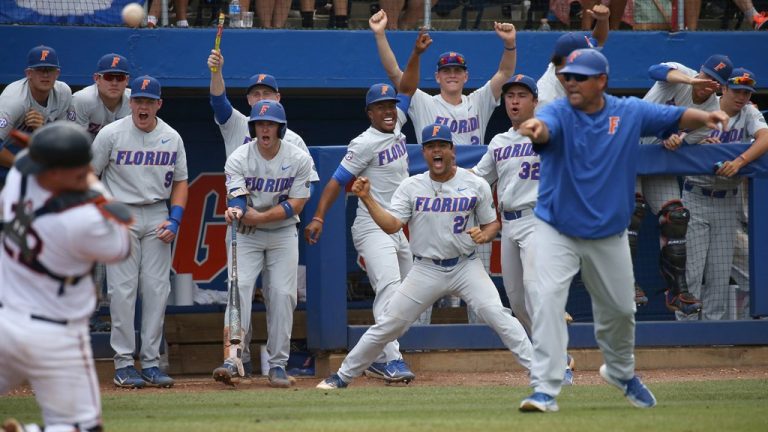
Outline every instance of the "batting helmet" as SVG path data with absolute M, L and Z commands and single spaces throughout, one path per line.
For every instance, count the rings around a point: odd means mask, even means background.
M 249 123 L 249 129 L 251 132 L 251 137 L 255 138 L 253 131 L 253 123 L 257 121 L 272 121 L 280 124 L 279 135 L 280 139 L 284 137 L 287 129 L 287 121 L 285 111 L 282 105 L 278 102 L 271 100 L 261 100 L 252 107 Z
M 16 158 L 14 166 L 23 174 L 36 174 L 49 169 L 60 168 L 73 168 L 88 165 L 92 158 L 91 146 L 92 140 L 90 135 L 80 126 L 75 123 L 67 121 L 59 121 L 42 126 L 31 135 L 29 147 Z

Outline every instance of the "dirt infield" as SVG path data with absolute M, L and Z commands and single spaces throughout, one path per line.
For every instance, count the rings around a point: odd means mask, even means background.
M 768 369 L 761 367 L 746 367 L 742 368 L 709 368 L 656 370 L 639 370 L 638 374 L 642 377 L 645 383 L 703 381 L 746 379 L 768 379 Z M 524 387 L 528 385 L 528 375 L 522 372 L 445 373 L 430 372 L 417 373 L 417 379 L 407 386 L 507 386 Z M 176 377 L 176 385 L 170 389 L 147 388 L 139 390 L 117 388 L 113 385 L 103 384 L 101 390 L 103 395 L 117 395 L 129 392 L 155 392 L 192 393 L 212 391 L 261 390 L 268 391 L 283 391 L 269 387 L 266 377 L 259 376 L 243 380 L 237 387 L 228 387 L 214 381 L 208 376 Z M 580 371 L 576 370 L 575 375 L 575 385 L 594 385 L 605 383 L 596 371 Z M 293 389 L 312 389 L 320 381 L 320 377 L 299 377 Z M 353 386 L 360 387 L 386 385 L 380 380 L 362 377 L 354 381 Z M 10 396 L 32 396 L 32 391 L 28 385 L 11 392 Z M 405 384 L 396 384 L 392 387 L 405 387 Z

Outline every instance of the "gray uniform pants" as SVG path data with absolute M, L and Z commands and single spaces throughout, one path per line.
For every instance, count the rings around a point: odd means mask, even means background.
M 698 187 L 691 191 L 683 190 L 683 199 L 685 206 L 691 210 L 691 219 L 687 236 L 687 278 L 690 292 L 701 300 L 703 304 L 702 318 L 708 320 L 717 320 L 734 319 L 734 307 L 729 285 L 736 235 L 740 225 L 737 218 L 741 203 L 738 195 L 733 192 L 737 189 L 731 189 L 725 192 L 726 196 L 720 198 L 704 196 Z M 702 280 L 707 281 L 702 286 Z
M 108 291 L 110 299 L 110 311 L 112 324 L 111 335 L 111 346 L 115 352 L 114 361 L 116 369 L 134 365 L 133 354 L 136 348 L 134 322 L 137 295 L 141 295 L 142 300 L 141 321 L 141 347 L 140 358 L 142 368 L 156 367 L 159 363 L 159 353 L 168 296 L 170 290 L 171 245 L 158 239 L 156 235 L 156 227 L 168 218 L 166 202 L 159 202 L 154 204 L 139 206 L 130 206 L 136 223 L 131 226 L 131 257 L 119 263 L 107 265 Z
M 462 257 L 455 266 L 445 267 L 434 264 L 430 259 L 416 259 L 412 268 L 401 285 L 393 294 L 380 320 L 365 333 L 343 362 L 338 373 L 344 381 L 348 382 L 361 375 L 377 357 L 385 345 L 404 334 L 421 313 L 434 303 L 438 298 L 448 294 L 460 296 L 493 329 L 526 369 L 530 369 L 531 359 L 531 344 L 521 323 L 511 316 L 503 306 L 495 286 L 486 271 L 480 259 L 475 255 L 471 257 Z
M 568 340 L 567 325 L 563 318 L 571 281 L 580 269 L 586 287 L 591 296 L 596 340 L 603 354 L 609 375 L 622 379 L 631 379 L 634 375 L 635 312 L 633 271 L 626 231 L 620 234 L 596 240 L 571 237 L 560 233 L 546 222 L 537 219 L 534 234 L 533 271 L 524 275 L 527 286 L 535 286 L 530 293 L 534 303 L 533 324 L 533 365 L 531 371 L 531 383 L 536 391 L 556 397 L 560 392 L 567 358 L 562 354 L 566 351 Z
M 267 316 L 267 347 L 270 367 L 286 367 L 290 353 L 290 341 L 293 323 L 293 316 L 297 301 L 298 241 L 297 228 L 293 225 L 272 230 L 256 229 L 250 234 L 237 234 L 238 286 L 240 291 L 241 325 L 246 331 L 251 328 L 252 301 L 254 292 L 254 284 L 258 276 L 265 268 L 269 270 L 265 275 L 265 283 L 264 298 Z M 231 278 L 231 247 L 228 246 L 228 269 Z M 224 319 L 225 326 L 229 325 L 228 307 Z M 230 239 L 229 229 L 226 237 Z M 250 357 L 242 359 L 249 361 Z

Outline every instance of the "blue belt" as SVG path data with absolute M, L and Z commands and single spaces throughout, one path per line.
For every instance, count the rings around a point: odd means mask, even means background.
M 38 315 L 34 314 L 30 314 L 30 318 L 34 320 L 42 321 L 55 324 L 66 326 L 69 322 L 66 320 L 61 320 L 53 319 Z M 4 304 L 0 303 L 0 308 L 2 308 Z
M 684 183 L 684 189 L 691 192 L 705 196 L 715 198 L 723 198 L 727 197 L 729 193 L 732 193 L 734 196 L 737 195 L 738 189 L 716 190 L 701 187 L 693 185 L 688 183 Z
M 444 267 L 452 267 L 456 265 L 463 256 L 453 258 L 445 259 L 429 259 L 436 265 Z M 426 260 L 429 258 L 418 257 L 420 256 L 414 256 L 415 259 L 422 260 Z M 476 253 L 472 251 L 472 253 L 466 256 L 467 259 L 471 257 Z
M 511 221 L 533 214 L 533 209 L 521 209 L 523 210 L 509 211 L 504 211 L 502 215 L 505 220 Z

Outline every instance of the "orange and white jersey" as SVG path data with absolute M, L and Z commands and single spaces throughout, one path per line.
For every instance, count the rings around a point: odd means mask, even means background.
M 58 213 L 48 213 L 35 218 L 31 223 L 27 236 L 27 244 L 32 251 L 34 259 L 52 273 L 63 278 L 83 276 L 75 283 L 62 283 L 19 259 L 20 246 L 5 236 L 0 247 L 0 303 L 6 308 L 55 320 L 72 321 L 86 319 L 90 316 L 96 306 L 96 293 L 90 271 L 96 262 L 112 263 L 126 258 L 130 253 L 129 227 L 104 216 L 95 204 L 89 203 L 74 207 Z M 12 169 L 7 178 L 4 190 L 0 196 L 3 220 L 8 223 L 15 218 L 15 210 L 21 191 L 22 176 L 16 169 Z M 34 176 L 28 176 L 24 204 L 31 212 L 40 209 L 52 196 L 50 192 L 40 186 Z

